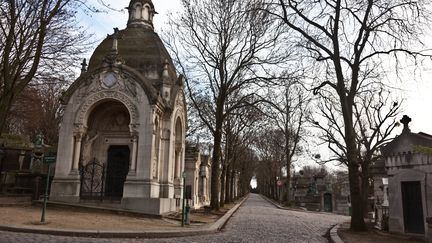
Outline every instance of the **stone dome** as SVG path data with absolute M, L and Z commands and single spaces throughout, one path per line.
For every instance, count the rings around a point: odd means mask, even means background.
M 152 28 L 134 27 L 127 27 L 127 28 L 118 32 L 118 57 L 122 60 L 124 64 L 135 69 L 151 81 L 161 81 L 161 77 L 165 63 L 168 62 L 168 70 L 171 81 L 175 81 L 177 76 L 171 57 L 166 49 L 159 36 L 154 32 Z M 109 35 L 96 49 L 90 59 L 88 70 L 91 71 L 103 67 L 104 61 L 109 54 L 112 53 L 114 40 L 112 35 Z

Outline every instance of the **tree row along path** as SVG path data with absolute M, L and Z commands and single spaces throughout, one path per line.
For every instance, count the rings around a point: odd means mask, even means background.
M 65 237 L 45 235 L 3 232 L 0 231 L 0 242 L 12 242 L 16 243 L 21 242 L 123 242 L 215 242 L 219 243 L 224 242 L 293 242 L 297 243 L 304 242 L 328 242 L 324 236 L 330 227 L 336 224 L 348 221 L 349 217 L 337 215 L 322 213 L 303 212 L 278 209 L 257 194 L 250 194 L 249 197 L 229 221 L 222 232 L 215 234 L 180 238 L 158 239 L 105 239 Z

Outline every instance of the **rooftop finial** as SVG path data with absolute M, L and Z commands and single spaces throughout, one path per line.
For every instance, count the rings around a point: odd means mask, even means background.
M 115 54 L 118 54 L 118 40 L 121 39 L 120 32 L 118 28 L 114 28 L 114 34 L 110 36 L 113 40 L 112 52 L 115 52 Z
M 167 59 L 166 58 L 163 64 L 163 70 L 162 75 L 163 79 L 169 79 L 169 63 Z
M 85 58 L 84 58 L 82 63 L 81 64 L 82 68 L 81 69 L 81 74 L 85 73 L 86 71 L 87 73 L 87 62 Z
M 405 115 L 404 115 L 402 119 L 400 121 L 404 126 L 402 133 L 410 132 L 409 125 L 409 124 L 412 120 L 409 116 Z
M 171 78 L 169 74 L 169 64 L 170 66 L 168 59 L 165 59 L 164 63 L 163 63 L 162 80 L 164 84 L 171 84 Z

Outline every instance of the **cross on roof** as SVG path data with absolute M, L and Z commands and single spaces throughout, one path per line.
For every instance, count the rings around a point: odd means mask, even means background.
M 409 125 L 409 124 L 412 120 L 409 116 L 405 115 L 404 115 L 402 119 L 399 121 L 404 125 L 403 132 L 410 132 Z

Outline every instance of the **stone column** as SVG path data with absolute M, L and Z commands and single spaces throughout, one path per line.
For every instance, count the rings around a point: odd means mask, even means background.
M 177 142 L 175 142 L 175 162 L 174 160 L 175 165 L 174 178 L 179 179 L 177 178 L 182 178 L 182 173 L 185 169 L 182 165 L 182 155 L 183 151 L 184 151 L 181 143 Z
M 181 153 L 182 153 L 181 149 L 179 149 L 177 150 L 176 159 L 176 173 L 175 171 L 176 178 L 182 178 L 181 163 L 181 155 L 182 157 Z
M 82 133 L 80 132 L 76 132 L 74 138 L 75 136 L 75 140 L 74 155 L 72 171 L 78 171 L 79 167 L 80 154 L 81 150 Z
M 131 161 L 130 172 L 136 172 L 137 153 L 137 149 L 138 137 L 135 135 L 134 134 L 132 141 L 133 142 L 132 147 L 132 156 Z
M 169 198 L 173 193 L 173 188 L 171 184 L 172 182 L 172 177 L 171 177 L 174 167 L 171 163 L 173 163 L 170 158 L 170 130 L 163 127 L 161 132 L 160 151 L 160 156 L 159 160 L 160 168 L 160 173 L 161 177 L 160 179 L 161 183 L 161 187 L 160 198 Z

